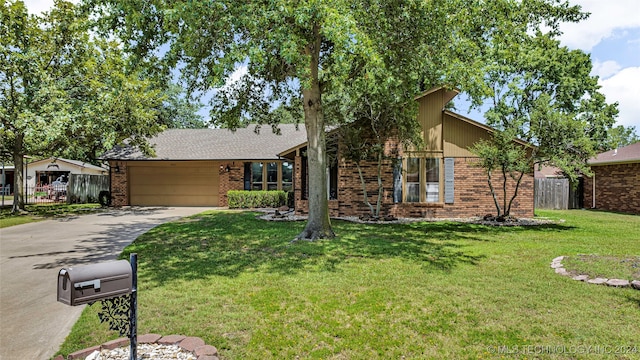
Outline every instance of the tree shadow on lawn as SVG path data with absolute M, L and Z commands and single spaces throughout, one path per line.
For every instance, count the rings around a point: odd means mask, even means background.
M 235 277 L 243 273 L 258 272 L 293 274 L 302 271 L 339 271 L 338 265 L 346 262 L 378 260 L 396 258 L 419 264 L 427 271 L 449 271 L 461 264 L 475 265 L 486 256 L 468 253 L 463 250 L 469 241 L 491 242 L 491 235 L 509 231 L 525 231 L 515 228 L 495 227 L 463 223 L 439 222 L 421 222 L 398 224 L 362 224 L 334 220 L 333 225 L 338 237 L 334 239 L 311 242 L 303 241 L 291 242 L 303 229 L 305 222 L 269 222 L 257 219 L 255 213 L 214 212 L 163 225 L 152 230 L 140 237 L 124 251 L 123 256 L 127 259 L 132 252 L 138 253 L 140 269 L 146 280 L 161 283 L 174 280 L 191 280 L 214 276 Z M 544 225 L 547 231 L 556 231 L 565 227 Z

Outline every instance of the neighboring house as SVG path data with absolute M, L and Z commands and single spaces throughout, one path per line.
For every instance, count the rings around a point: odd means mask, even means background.
M 38 187 L 50 185 L 57 181 L 64 183 L 68 183 L 70 174 L 108 175 L 108 170 L 104 168 L 80 161 L 60 158 L 49 158 L 31 162 L 25 165 L 26 173 L 26 183 L 28 188 Z
M 53 157 L 26 163 L 23 168 L 26 174 L 26 186 L 31 193 L 37 187 L 42 187 L 51 185 L 57 180 L 63 183 L 68 182 L 70 174 L 108 175 L 108 170 L 104 168 L 80 161 Z M 3 187 L 5 196 L 13 193 L 13 186 L 15 171 L 15 167 L 12 165 L 2 166 L 0 173 L 0 183 Z
M 224 129 L 174 129 L 165 131 L 149 141 L 155 148 L 155 157 L 147 157 L 129 148 L 116 148 L 101 157 L 109 162 L 111 169 L 112 205 L 117 206 L 136 205 L 211 206 L 227 206 L 227 190 L 265 190 L 280 189 L 294 192 L 294 205 L 297 214 L 307 214 L 308 208 L 307 142 L 303 126 L 298 130 L 292 124 L 281 124 L 281 135 L 274 135 L 269 126 L 264 126 L 258 135 L 251 127 L 234 132 Z M 419 103 L 418 119 L 421 124 L 425 141 L 425 148 L 412 151 L 401 149 L 396 140 L 387 143 L 388 155 L 395 160 L 385 161 L 383 175 L 384 188 L 382 214 L 403 217 L 424 217 L 433 218 L 479 216 L 496 212 L 484 170 L 476 166 L 477 157 L 467 149 L 480 139 L 489 139 L 492 129 L 484 125 L 444 109 L 458 92 L 437 88 L 426 92 L 416 99 Z M 331 164 L 327 170 L 329 178 L 327 191 L 331 216 L 354 216 L 367 214 L 369 210 L 363 202 L 362 188 L 355 164 L 340 160 Z M 524 177 L 518 196 L 512 209 L 512 216 L 533 217 L 533 170 Z M 375 163 L 362 162 L 362 167 L 369 184 L 367 193 L 374 204 L 377 193 Z M 339 141 L 329 141 L 328 151 L 340 159 L 341 145 Z
M 589 161 L 594 177 L 585 178 L 584 185 L 584 206 L 597 209 L 635 214 L 640 214 L 640 142 L 631 145 L 601 153 Z

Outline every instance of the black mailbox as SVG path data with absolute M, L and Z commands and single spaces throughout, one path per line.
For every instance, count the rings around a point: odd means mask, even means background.
M 57 300 L 65 304 L 74 306 L 94 302 L 132 293 L 132 268 L 130 263 L 125 260 L 115 261 L 60 269 L 58 277 Z

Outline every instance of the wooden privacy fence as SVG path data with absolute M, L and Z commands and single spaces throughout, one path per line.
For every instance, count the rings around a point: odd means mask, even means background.
M 104 175 L 71 174 L 69 182 L 67 186 L 67 203 L 99 203 L 99 195 L 101 191 L 109 191 L 109 176 Z
M 583 208 L 582 191 L 582 178 L 577 185 L 572 187 L 568 179 L 564 178 L 536 178 L 534 188 L 534 207 L 537 209 L 556 209 L 561 210 Z

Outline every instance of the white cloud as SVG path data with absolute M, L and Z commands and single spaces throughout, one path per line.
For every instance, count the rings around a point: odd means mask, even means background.
M 631 67 L 623 69 L 610 78 L 604 80 L 600 79 L 601 91 L 607 97 L 607 102 L 619 102 L 619 115 L 617 121 L 617 125 L 631 126 L 635 126 L 636 130 L 640 131 L 640 67 Z
M 600 62 L 600 61 L 596 59 L 593 64 L 593 68 L 591 74 L 592 75 L 597 76 L 603 79 L 607 78 L 618 73 L 622 69 L 621 65 L 616 62 L 617 61 L 609 60 L 604 62 Z
M 24 2 L 30 14 L 39 14 L 43 12 L 48 11 L 52 8 L 54 4 L 54 0 L 25 0 Z M 76 4 L 80 1 L 78 0 L 66 0 Z
M 564 33 L 561 37 L 561 42 L 571 48 L 576 48 L 589 51 L 604 39 L 608 38 L 614 35 L 614 31 L 637 27 L 640 27 L 640 2 L 636 0 L 611 0 L 607 1 L 599 0 L 570 0 L 571 5 L 581 5 L 583 11 L 591 13 L 588 19 L 577 23 L 570 23 L 562 24 L 561 29 Z

